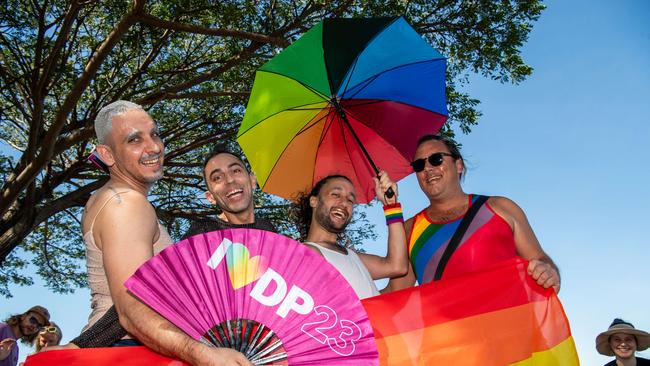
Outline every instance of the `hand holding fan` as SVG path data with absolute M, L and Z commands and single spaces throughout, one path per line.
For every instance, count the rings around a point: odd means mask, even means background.
M 141 266 L 124 285 L 136 296 L 196 340 L 218 347 L 229 347 L 244 353 L 254 364 L 329 365 L 378 365 L 376 347 L 371 326 L 365 311 L 353 290 L 339 272 L 321 257 L 303 245 L 283 236 L 269 232 L 251 229 L 233 229 L 197 235 L 169 247 Z

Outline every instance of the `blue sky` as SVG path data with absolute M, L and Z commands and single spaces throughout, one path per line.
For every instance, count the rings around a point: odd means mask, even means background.
M 598 333 L 605 330 L 614 317 L 623 317 L 642 329 L 650 331 L 650 302 L 648 241 L 644 227 L 650 217 L 650 196 L 645 191 L 650 185 L 647 163 L 650 153 L 650 1 L 633 1 L 583 0 L 579 1 L 550 1 L 523 49 L 524 60 L 535 68 L 533 76 L 519 85 L 506 85 L 475 76 L 467 89 L 473 97 L 480 98 L 484 115 L 472 133 L 458 136 L 470 170 L 463 185 L 467 192 L 507 196 L 519 204 L 525 211 L 543 247 L 560 267 L 563 280 L 560 296 L 570 322 L 582 365 L 600 365 L 610 359 L 595 352 L 594 339 Z M 27 288 L 12 288 L 14 298 L 1 302 L 0 317 L 21 311 L 37 303 L 46 305 L 63 328 L 65 341 L 77 335 L 89 312 L 89 294 L 87 290 L 78 291 L 73 295 L 56 295 L 37 285 Z M 407 216 L 412 215 L 427 205 L 412 175 L 399 183 L 400 194 Z M 376 206 L 369 210 L 370 217 L 377 225 L 381 243 L 385 233 L 381 209 Z M 368 251 L 381 252 L 383 245 L 368 244 Z M 650 358 L 650 351 L 639 353 Z M 29 351 L 23 347 L 22 356 Z

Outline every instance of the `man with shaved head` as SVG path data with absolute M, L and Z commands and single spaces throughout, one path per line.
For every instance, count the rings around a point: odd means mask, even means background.
M 163 177 L 164 147 L 157 124 L 141 106 L 127 101 L 116 101 L 104 107 L 98 114 L 95 125 L 98 141 L 97 151 L 101 159 L 108 167 L 110 180 L 87 201 L 82 221 L 87 261 L 88 277 L 92 299 L 88 328 L 92 326 L 114 305 L 120 323 L 127 333 L 119 343 L 126 345 L 138 344 L 137 340 L 163 354 L 179 358 L 193 365 L 251 365 L 243 355 L 233 350 L 221 348 L 211 348 L 191 338 L 127 292 L 124 283 L 141 265 L 172 242 L 166 230 L 159 222 L 154 208 L 148 200 L 148 193 L 154 183 Z

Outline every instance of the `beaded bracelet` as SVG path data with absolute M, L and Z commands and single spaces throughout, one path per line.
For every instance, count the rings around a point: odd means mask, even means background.
M 389 225 L 398 222 L 404 222 L 402 208 L 400 203 L 396 203 L 388 205 L 383 207 L 386 220 L 386 224 Z

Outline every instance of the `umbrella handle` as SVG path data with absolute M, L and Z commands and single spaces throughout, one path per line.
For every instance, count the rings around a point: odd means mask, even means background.
M 392 188 L 393 187 L 389 187 L 387 191 L 385 193 L 386 198 L 392 198 L 395 194 Z

